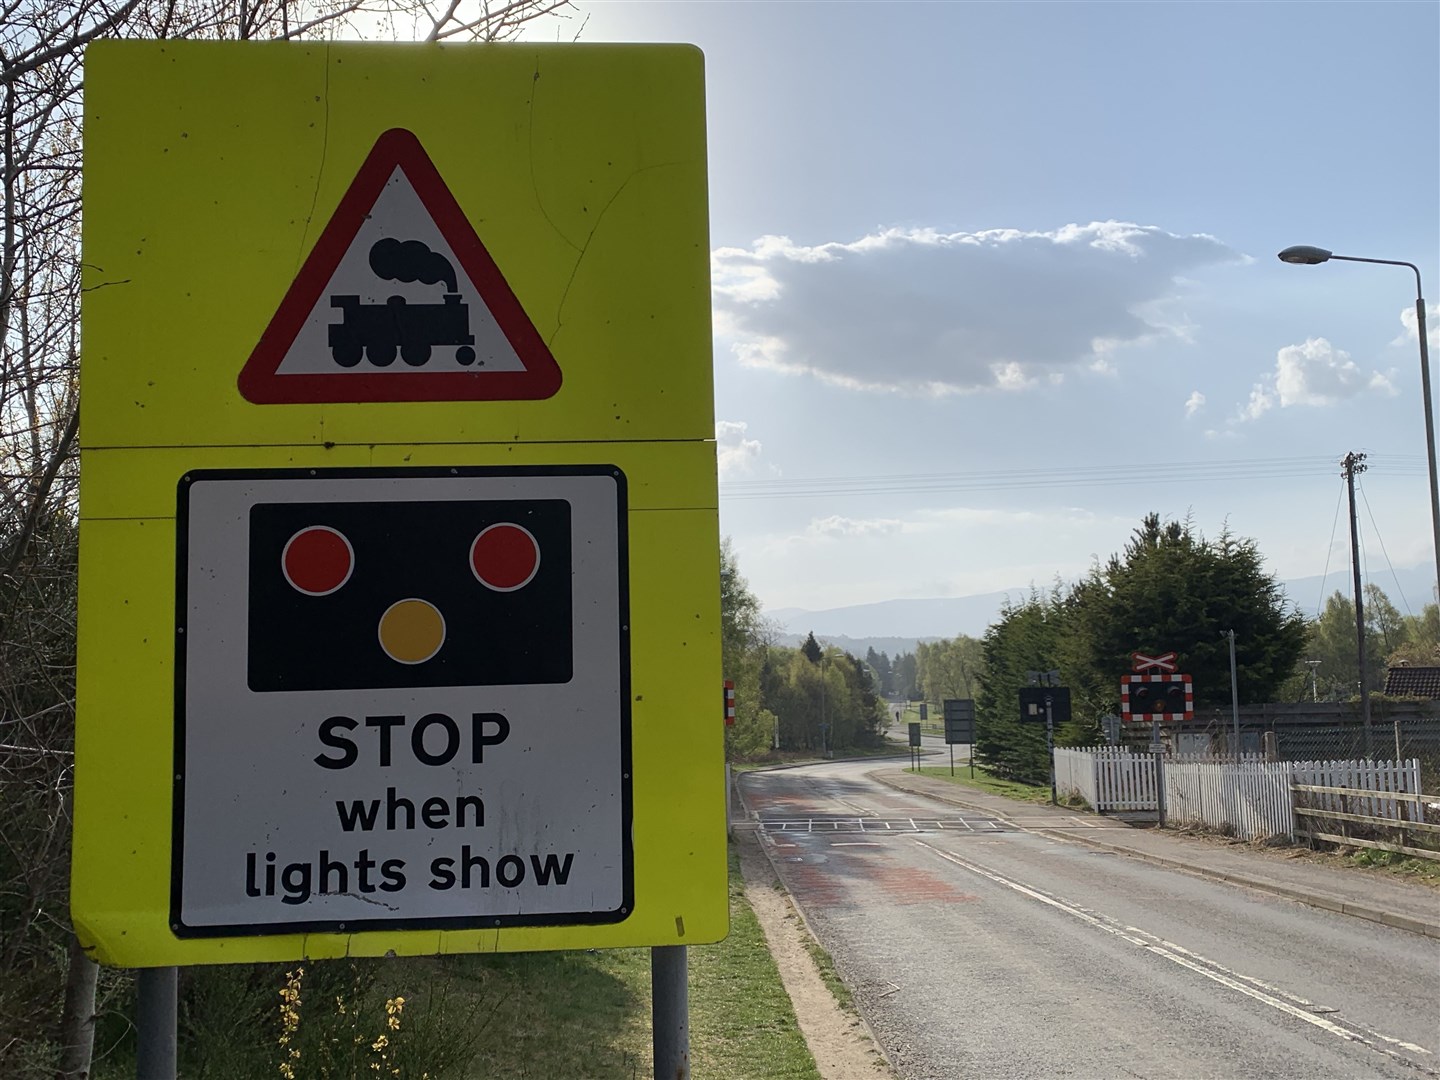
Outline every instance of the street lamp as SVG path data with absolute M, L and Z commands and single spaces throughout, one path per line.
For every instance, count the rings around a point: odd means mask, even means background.
M 1414 272 L 1416 280 L 1416 311 L 1420 353 L 1422 396 L 1425 420 L 1426 442 L 1432 521 L 1432 534 L 1435 551 L 1436 585 L 1440 589 L 1440 481 L 1437 476 L 1434 423 L 1431 396 L 1425 304 L 1419 268 L 1414 264 L 1402 261 L 1353 257 L 1334 254 L 1326 249 L 1305 245 L 1288 247 L 1277 254 L 1280 260 L 1287 263 L 1301 265 L 1314 265 L 1333 260 L 1408 267 Z

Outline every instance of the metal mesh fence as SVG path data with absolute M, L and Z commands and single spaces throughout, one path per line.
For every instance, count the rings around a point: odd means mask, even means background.
M 1275 753 L 1280 760 L 1303 761 L 1370 759 L 1399 761 L 1417 757 L 1421 763 L 1423 791 L 1440 791 L 1440 717 L 1413 717 L 1391 720 L 1375 720 L 1367 731 L 1362 723 L 1353 723 L 1306 726 L 1278 725 L 1273 728 Z

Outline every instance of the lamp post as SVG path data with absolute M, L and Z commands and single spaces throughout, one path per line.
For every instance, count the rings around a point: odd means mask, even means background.
M 1278 253 L 1279 260 L 1287 263 L 1301 265 L 1314 265 L 1333 260 L 1408 267 L 1414 272 L 1416 280 L 1416 311 L 1420 353 L 1422 396 L 1425 420 L 1427 462 L 1428 468 L 1432 523 L 1432 535 L 1435 552 L 1436 586 L 1440 589 L 1440 482 L 1437 478 L 1436 449 L 1430 378 L 1425 305 L 1419 268 L 1414 264 L 1402 261 L 1343 256 L 1319 247 L 1301 245 L 1287 248 Z

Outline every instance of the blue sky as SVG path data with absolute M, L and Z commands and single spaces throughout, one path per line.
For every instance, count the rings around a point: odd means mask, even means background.
M 1382 585 L 1387 565 L 1422 566 L 1432 559 L 1417 346 L 1409 270 L 1358 265 L 1286 266 L 1274 254 L 1291 243 L 1419 263 L 1432 302 L 1440 296 L 1439 5 L 1432 3 L 768 3 L 586 2 L 583 41 L 692 41 L 706 52 L 722 521 L 754 590 L 767 607 L 822 608 L 889 599 L 964 595 L 1073 577 L 1120 547 L 1148 510 L 1254 538 L 1282 579 L 1343 570 L 1348 551 L 1337 462 L 1349 449 L 1370 453 L 1360 511 L 1366 567 Z

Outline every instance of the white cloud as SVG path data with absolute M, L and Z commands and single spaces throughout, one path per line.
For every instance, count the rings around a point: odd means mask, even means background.
M 1367 373 L 1358 367 L 1347 352 L 1336 348 L 1326 338 L 1311 338 L 1300 344 L 1287 346 L 1278 351 L 1275 371 L 1254 385 L 1247 403 L 1241 407 L 1234 422 L 1255 421 L 1271 409 L 1299 406 L 1330 406 L 1369 391 L 1392 394 L 1396 392 L 1388 374 L 1375 371 Z
M 1397 345 L 1419 343 L 1417 312 L 1413 304 L 1400 311 L 1400 320 L 1404 328 L 1403 333 L 1395 338 L 1392 344 Z M 1426 306 L 1427 334 L 1428 344 L 1432 347 L 1440 347 L 1440 304 Z
M 1096 365 L 1108 371 L 1116 348 L 1160 339 L 1187 341 L 1194 329 L 1175 307 L 1176 279 L 1186 270 L 1242 258 L 1213 236 L 1172 234 L 1156 227 L 1111 221 L 1064 227 L 1050 232 L 1007 230 L 944 234 L 931 229 L 890 229 L 854 240 L 804 247 L 782 237 L 764 236 L 748 249 L 721 248 L 712 255 L 716 323 L 743 364 L 814 377 L 848 388 L 934 396 L 989 389 L 1022 390 L 1041 378 Z
M 786 545 L 811 545 L 827 542 L 878 537 L 904 536 L 913 538 L 948 534 L 976 528 L 992 529 L 999 528 L 1054 529 L 1067 526 L 1088 525 L 1094 521 L 1096 515 L 1081 508 L 1066 508 L 1042 513 L 1025 510 L 1016 511 L 992 508 L 958 506 L 954 507 L 917 509 L 908 519 L 886 518 L 859 519 L 836 515 L 812 519 L 800 533 L 783 537 Z
M 825 518 L 812 520 L 805 529 L 805 536 L 813 538 L 832 538 L 863 537 L 891 535 L 905 530 L 905 524 L 897 519 L 854 519 L 836 515 L 832 515 Z
M 1029 510 L 1015 511 L 993 508 L 967 507 L 954 507 L 920 510 L 917 515 L 925 522 L 940 525 L 977 526 L 1015 525 L 1036 525 L 1046 520 L 1041 514 Z
M 1239 419 L 1249 421 L 1254 421 L 1275 406 L 1275 395 L 1266 384 L 1255 384 L 1252 388 L 1248 403 L 1241 410 Z
M 720 479 L 733 479 L 754 474 L 759 466 L 763 448 L 759 440 L 747 438 L 748 424 L 742 421 L 721 420 L 716 422 L 718 472 Z M 778 470 L 771 466 L 768 471 L 772 474 L 778 474 Z
M 1187 418 L 1193 416 L 1202 409 L 1206 402 L 1205 395 L 1198 390 L 1194 390 L 1186 400 L 1184 407 Z

